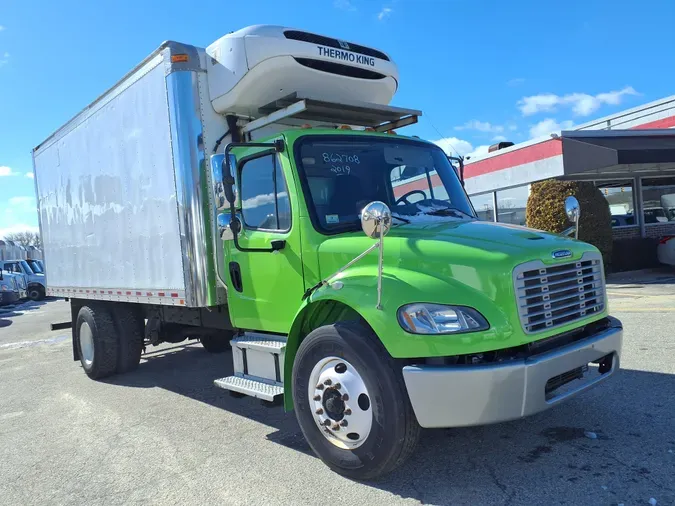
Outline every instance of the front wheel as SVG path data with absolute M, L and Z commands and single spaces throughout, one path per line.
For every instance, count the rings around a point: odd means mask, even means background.
M 34 285 L 29 288 L 27 294 L 29 299 L 33 301 L 42 301 L 45 297 L 45 290 L 42 286 Z
M 303 434 L 315 453 L 333 470 L 352 479 L 372 479 L 390 472 L 410 456 L 415 448 L 420 431 L 404 385 L 400 367 L 388 354 L 370 328 L 359 322 L 341 322 L 321 327 L 311 332 L 301 343 L 293 365 L 293 400 L 297 418 Z

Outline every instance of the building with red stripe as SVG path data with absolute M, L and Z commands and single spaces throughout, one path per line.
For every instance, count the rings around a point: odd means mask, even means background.
M 579 125 L 568 131 L 557 131 L 545 136 L 465 160 L 464 173 L 465 187 L 477 212 L 481 219 L 524 225 L 526 205 L 531 183 L 552 178 L 593 181 L 608 200 L 612 217 L 614 240 L 651 240 L 675 234 L 675 96 L 666 98 Z M 428 188 L 427 180 L 421 176 L 398 182 L 393 190 L 398 198 L 411 190 Z M 431 174 L 431 180 L 435 193 L 444 193 L 437 175 Z M 620 255 L 623 248 L 614 248 Z

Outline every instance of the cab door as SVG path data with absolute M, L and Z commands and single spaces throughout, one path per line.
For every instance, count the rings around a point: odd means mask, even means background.
M 234 325 L 238 328 L 283 333 L 288 333 L 294 317 L 301 303 L 304 287 L 301 253 L 300 225 L 297 221 L 297 200 L 294 177 L 286 154 L 267 150 L 239 160 L 237 164 L 238 200 L 239 206 L 238 217 L 242 227 L 238 235 L 239 250 L 232 239 L 226 242 L 225 247 L 230 316 Z M 273 241 L 284 241 L 283 248 L 273 252 L 265 251 L 249 251 L 257 249 L 269 250 Z

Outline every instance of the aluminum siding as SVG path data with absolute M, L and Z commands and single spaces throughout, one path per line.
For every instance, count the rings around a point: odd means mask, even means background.
M 33 152 L 40 221 L 43 236 L 45 261 L 50 267 L 50 288 L 119 288 L 184 293 L 185 288 L 171 144 L 165 74 L 162 55 L 158 54 L 76 117 Z

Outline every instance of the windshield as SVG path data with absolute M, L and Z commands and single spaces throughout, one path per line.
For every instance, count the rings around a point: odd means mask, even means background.
M 25 260 L 23 260 L 20 262 L 24 269 L 26 274 L 31 275 L 29 274 L 34 274 L 33 270 L 31 268 Z
M 28 262 L 32 270 L 36 273 L 41 273 L 43 272 L 41 267 L 39 263 L 38 262 L 33 260 L 29 260 Z
M 378 200 L 385 202 L 401 221 L 413 221 L 422 216 L 429 220 L 462 220 L 474 218 L 474 213 L 454 169 L 441 149 L 429 144 L 403 139 L 348 136 L 309 136 L 301 140 L 296 151 L 297 166 L 304 177 L 309 195 L 307 200 L 313 220 L 318 229 L 332 233 L 360 229 L 360 212 L 367 203 Z

